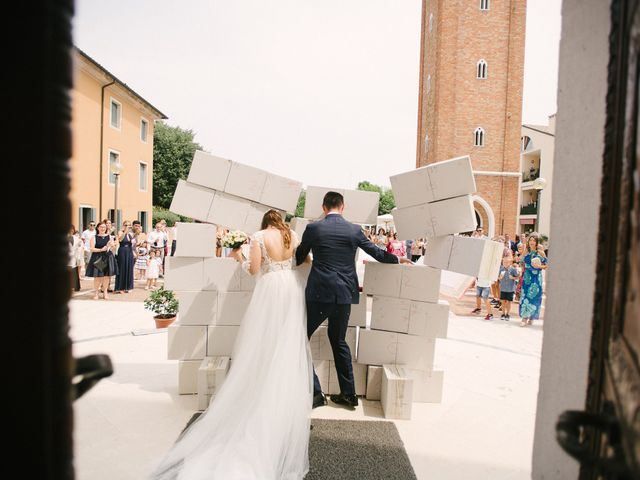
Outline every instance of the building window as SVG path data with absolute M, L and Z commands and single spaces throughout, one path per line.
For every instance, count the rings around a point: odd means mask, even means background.
M 432 32 L 433 26 L 433 13 L 431 13 L 429 17 L 429 32 Z
M 139 165 L 139 189 L 142 191 L 147 191 L 147 164 L 144 162 L 140 162 Z
M 429 93 L 431 89 L 431 75 L 428 75 L 427 80 L 427 93 Z
M 114 217 L 114 209 L 109 209 L 108 214 L 108 218 L 112 221 L 112 225 L 116 227 L 116 230 L 120 230 L 122 226 L 122 210 L 120 209 L 117 210 L 117 217 Z
M 140 124 L 140 138 L 142 142 L 146 143 L 147 141 L 148 128 L 149 122 L 145 119 L 141 119 Z
M 81 233 L 88 228 L 89 224 L 96 221 L 96 209 L 89 206 L 79 206 L 79 232 Z
M 141 227 L 143 232 L 147 232 L 148 230 L 148 213 L 145 211 L 139 211 L 138 214 L 138 219 L 141 223 Z
M 484 129 L 480 127 L 477 127 L 474 133 L 474 145 L 480 147 L 484 146 L 485 134 Z
M 114 185 L 115 185 L 115 176 L 113 173 L 114 167 L 118 162 L 119 164 L 120 154 L 114 151 L 109 151 L 109 184 Z
M 121 123 L 122 109 L 121 104 L 112 98 L 111 97 L 110 104 L 110 123 L 111 127 L 119 130 L 121 127 Z
M 490 0 L 480 0 L 480 10 L 484 11 L 488 11 L 490 8 Z
M 429 149 L 429 138 L 427 133 L 425 133 L 424 144 L 424 151 L 425 155 L 428 153 Z
M 486 79 L 487 77 L 487 63 L 484 59 L 480 59 L 477 63 L 477 65 L 476 74 L 478 79 Z

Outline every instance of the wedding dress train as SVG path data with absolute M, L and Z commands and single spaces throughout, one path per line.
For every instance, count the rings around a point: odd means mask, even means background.
M 270 259 L 265 249 L 262 231 L 251 237 L 260 244 L 262 255 L 262 266 L 252 298 L 240 326 L 227 378 L 207 409 L 178 440 L 156 468 L 151 478 L 158 480 L 178 479 L 187 480 L 301 480 L 308 471 L 308 448 L 313 385 L 311 357 L 306 332 L 306 311 L 304 295 L 305 279 L 292 266 L 293 259 L 277 262 Z

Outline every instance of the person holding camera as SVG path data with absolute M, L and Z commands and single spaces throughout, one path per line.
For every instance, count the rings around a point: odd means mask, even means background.
M 117 274 L 118 268 L 113 251 L 115 249 L 116 243 L 107 230 L 107 226 L 105 222 L 100 222 L 97 226 L 97 233 L 90 241 L 91 256 L 86 269 L 86 277 L 94 277 L 94 283 L 95 293 L 93 299 L 98 299 L 101 291 L 104 299 L 108 299 L 107 294 L 111 277 Z

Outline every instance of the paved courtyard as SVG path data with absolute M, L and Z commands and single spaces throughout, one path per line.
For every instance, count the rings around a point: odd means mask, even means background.
M 520 329 L 517 322 L 485 321 L 480 317 L 456 315 L 454 311 L 467 311 L 466 303 L 473 304 L 474 299 L 471 293 L 451 309 L 449 339 L 437 341 L 435 363 L 437 368 L 445 371 L 443 400 L 441 404 L 414 404 L 412 420 L 395 421 L 413 466 L 419 479 L 457 480 L 479 478 L 512 480 L 529 478 L 542 336 L 542 325 Z M 157 459 L 168 449 L 197 407 L 196 396 L 177 394 L 177 361 L 166 360 L 166 331 L 155 330 L 152 314 L 144 309 L 141 301 L 148 292 L 137 288 L 131 294 L 112 296 L 112 300 L 84 301 L 92 295 L 78 294 L 70 303 L 71 334 L 75 356 L 103 353 L 109 354 L 114 364 L 115 375 L 102 381 L 75 404 L 75 465 L 78 480 L 144 479 Z M 364 401 L 355 411 L 329 406 L 313 410 L 313 417 L 322 418 L 377 420 L 383 418 L 379 402 Z

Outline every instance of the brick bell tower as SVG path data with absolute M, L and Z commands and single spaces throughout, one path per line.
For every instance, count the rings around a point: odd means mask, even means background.
M 474 201 L 477 217 L 487 235 L 509 234 L 513 237 L 517 230 L 520 177 L 520 150 L 525 33 L 526 0 L 423 0 L 421 39 L 421 55 L 416 167 L 458 156 L 470 155 L 477 185 L 477 192 Z

